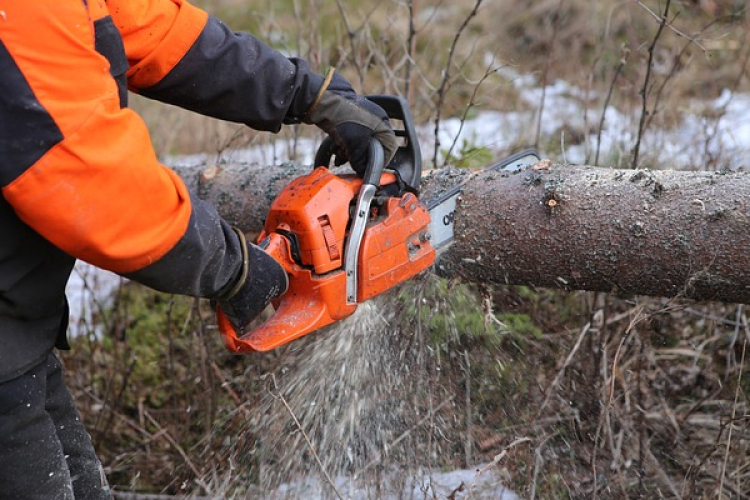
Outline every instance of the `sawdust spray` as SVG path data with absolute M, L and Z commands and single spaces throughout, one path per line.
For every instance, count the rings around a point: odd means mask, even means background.
M 393 470 L 397 463 L 403 464 L 404 460 L 421 461 L 424 457 L 415 457 L 407 452 L 411 441 L 404 434 L 415 418 L 415 405 L 411 395 L 422 379 L 415 372 L 419 371 L 421 342 L 416 331 L 404 332 L 399 316 L 401 287 L 360 305 L 351 317 L 291 344 L 278 359 L 274 371 L 266 375 L 266 386 L 259 403 L 252 408 L 254 433 L 258 438 L 253 451 L 258 472 L 257 480 L 261 491 L 279 491 L 279 486 L 310 478 L 316 478 L 306 491 L 274 498 L 338 498 L 332 483 L 377 491 L 371 498 L 381 498 L 383 483 L 387 482 L 395 489 Z M 350 497 L 345 492 L 339 491 L 345 499 Z
M 430 315 L 448 320 L 450 331 L 458 330 L 450 290 L 442 290 L 443 300 L 431 296 L 438 279 L 433 273 L 425 273 L 359 306 L 354 315 L 321 331 L 307 335 L 247 365 L 247 393 L 255 396 L 240 410 L 243 414 L 239 428 L 234 413 L 227 418 L 227 427 L 217 426 L 216 434 L 223 437 L 231 470 L 218 473 L 216 489 L 229 492 L 236 498 L 258 498 L 279 500 L 318 499 L 378 500 L 404 498 L 433 498 L 420 486 L 442 467 L 464 465 L 462 433 L 465 428 L 461 400 L 456 396 L 463 379 L 452 370 L 441 370 L 452 355 L 436 345 Z M 417 496 L 404 493 L 418 491 Z
M 261 461 L 261 478 L 269 489 L 292 478 L 313 474 L 321 476 L 320 465 L 333 478 L 344 476 L 366 476 L 369 465 L 381 463 L 388 443 L 395 439 L 393 433 L 399 426 L 396 421 L 401 401 L 394 400 L 402 384 L 401 369 L 396 365 L 399 356 L 394 347 L 395 294 L 388 294 L 360 306 L 353 316 L 329 328 L 312 341 L 290 353 L 297 358 L 294 366 L 275 374 L 263 406 L 268 408 L 260 425 L 268 429 L 279 429 L 268 436 L 268 440 L 262 444 Z M 321 482 L 323 488 L 331 486 Z

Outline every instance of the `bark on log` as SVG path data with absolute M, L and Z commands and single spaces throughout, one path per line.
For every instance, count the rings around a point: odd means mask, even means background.
M 442 171 L 424 180 L 423 199 L 463 180 L 467 182 L 455 213 L 456 233 L 455 243 L 441 256 L 438 265 L 441 272 L 491 284 L 521 284 L 570 290 L 589 290 L 631 295 L 646 295 L 750 303 L 750 173 L 623 170 L 589 167 L 570 167 L 539 164 L 535 169 L 515 173 L 489 172 L 474 174 L 463 171 Z M 215 176 L 210 190 L 199 183 L 200 191 L 216 204 L 221 213 L 248 231 L 258 230 L 271 199 L 284 183 L 306 169 L 265 168 L 241 173 L 240 178 L 220 180 Z M 235 166 L 226 166 L 219 175 L 234 175 Z
M 189 190 L 216 206 L 221 216 L 231 224 L 236 226 L 247 232 L 256 232 L 261 229 L 271 203 L 283 187 L 294 178 L 310 171 L 311 167 L 289 164 L 268 167 L 255 164 L 232 163 L 190 166 L 175 166 L 171 168 L 183 179 Z

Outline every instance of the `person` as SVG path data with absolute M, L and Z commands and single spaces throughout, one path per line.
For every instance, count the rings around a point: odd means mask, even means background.
M 67 304 L 63 290 L 77 258 L 164 292 L 204 297 L 217 301 L 239 331 L 288 286 L 286 274 L 276 261 L 221 219 L 214 208 L 188 192 L 176 174 L 158 162 L 143 121 L 127 105 L 127 89 L 157 100 L 264 131 L 277 132 L 284 124 L 316 124 L 334 139 L 336 158 L 347 159 L 360 175 L 366 165 L 371 138 L 379 140 L 390 159 L 397 144 L 384 110 L 357 94 L 339 73 L 317 74 L 301 59 L 287 58 L 249 34 L 233 33 L 225 24 L 183 0 L 59 0 L 52 2 L 0 0 L 0 243 L 0 499 L 93 499 L 112 498 L 101 466 L 67 389 L 54 348 L 66 348 Z

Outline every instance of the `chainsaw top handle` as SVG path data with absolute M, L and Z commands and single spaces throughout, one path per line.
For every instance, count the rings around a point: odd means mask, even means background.
M 422 168 L 422 157 L 412 116 L 409 109 L 407 101 L 402 97 L 390 95 L 368 95 L 366 98 L 383 108 L 391 121 L 391 125 L 399 141 L 399 146 L 395 153 L 393 160 L 385 167 L 396 173 L 401 185 L 411 192 L 418 194 L 421 180 Z M 315 156 L 315 166 L 328 166 L 333 155 L 332 151 L 333 143 L 332 139 L 326 138 L 321 144 Z M 366 175 L 365 179 L 371 179 Z

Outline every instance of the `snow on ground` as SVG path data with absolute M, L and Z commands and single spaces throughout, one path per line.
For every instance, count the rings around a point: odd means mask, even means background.
M 492 470 L 480 472 L 481 468 L 471 470 L 461 469 L 452 471 L 427 473 L 423 471 L 407 477 L 397 471 L 388 474 L 380 484 L 365 486 L 360 482 L 354 481 L 349 478 L 339 477 L 333 481 L 342 497 L 348 500 L 367 500 L 375 497 L 381 500 L 419 500 L 452 498 L 456 500 L 470 499 L 475 500 L 519 500 L 518 496 L 504 486 L 497 473 Z M 319 500 L 326 498 L 333 498 L 330 485 L 322 483 L 318 477 L 309 477 L 302 480 L 281 485 L 278 489 L 268 493 L 268 500 L 290 500 L 294 499 Z
M 70 308 L 70 320 L 69 333 L 74 336 L 92 333 L 99 334 L 101 326 L 95 318 L 111 304 L 114 293 L 124 279 L 115 274 L 108 271 L 102 270 L 81 261 L 77 261 L 66 288 L 66 293 Z
M 533 76 L 517 74 L 506 67 L 502 72 L 516 88 L 521 100 L 528 105 L 529 111 L 500 112 L 492 111 L 481 112 L 475 118 L 463 121 L 458 118 L 442 119 L 438 135 L 440 140 L 439 165 L 448 148 L 455 144 L 453 154 L 464 144 L 487 148 L 498 153 L 507 152 L 516 145 L 532 143 L 536 134 L 539 106 L 544 95 L 544 106 L 541 123 L 542 137 L 550 137 L 564 145 L 564 157 L 557 159 L 572 164 L 593 163 L 598 140 L 596 132 L 589 133 L 582 144 L 574 145 L 559 131 L 565 128 L 584 131 L 597 129 L 601 118 L 602 96 L 585 91 L 559 79 L 542 90 Z M 683 122 L 667 130 L 648 129 L 641 146 L 641 156 L 652 168 L 695 168 L 697 158 L 711 157 L 717 159 L 720 167 L 736 169 L 744 165 L 744 157 L 750 150 L 750 96 L 725 90 L 719 98 L 710 101 L 689 103 L 689 110 Z M 238 162 L 264 164 L 278 164 L 293 156 L 303 164 L 312 164 L 317 142 L 310 139 L 300 139 L 292 145 L 283 141 L 276 141 L 256 147 L 222 152 L 218 154 L 204 154 L 165 158 L 168 164 L 192 165 L 213 162 Z M 604 125 L 600 139 L 600 165 L 608 166 L 609 155 L 616 151 L 628 156 L 636 140 L 639 118 L 638 114 L 627 114 L 609 106 L 605 113 Z M 434 122 L 417 127 L 425 164 L 432 162 L 435 138 Z M 717 119 L 706 119 L 706 114 L 721 117 Z

